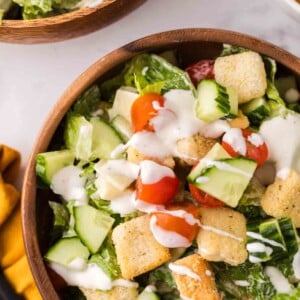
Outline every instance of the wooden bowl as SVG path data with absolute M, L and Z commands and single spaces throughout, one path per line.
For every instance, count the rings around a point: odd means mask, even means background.
M 170 49 L 177 49 L 183 59 L 182 63 L 184 66 L 203 58 L 209 58 L 217 55 L 220 51 L 222 47 L 222 43 L 226 43 L 238 45 L 248 48 L 273 58 L 279 63 L 280 67 L 288 69 L 296 74 L 300 75 L 300 59 L 273 45 L 261 40 L 235 32 L 213 29 L 183 29 L 156 34 L 138 40 L 126 45 L 121 48 L 114 51 L 99 60 L 75 80 L 67 89 L 56 104 L 45 123 L 33 148 L 25 174 L 23 186 L 22 201 L 22 211 L 24 236 L 27 254 L 33 274 L 39 289 L 44 299 L 54 300 L 59 298 L 58 294 L 47 272 L 42 256 L 47 247 L 47 242 L 50 225 L 50 211 L 47 202 L 53 196 L 39 190 L 37 190 L 35 172 L 35 157 L 37 153 L 46 151 L 51 141 L 55 140 L 57 136 L 61 136 L 58 125 L 76 98 L 92 84 L 110 76 L 116 71 L 119 66 L 137 54 L 144 52 L 158 52 Z
M 102 3 L 94 8 L 83 8 L 67 13 L 51 17 L 31 20 L 3 20 L 2 25 L 0 25 L 0 42 L 17 43 L 27 44 L 52 42 L 64 40 L 84 35 L 94 31 L 116 20 L 132 10 L 145 1 L 146 0 L 104 0 Z

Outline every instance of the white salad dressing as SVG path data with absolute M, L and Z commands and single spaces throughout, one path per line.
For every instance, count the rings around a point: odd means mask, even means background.
M 157 220 L 156 216 L 154 214 L 150 219 L 150 229 L 154 236 L 157 241 L 162 245 L 168 248 L 188 247 L 192 244 L 191 243 L 188 239 L 181 235 L 175 232 L 166 230 L 162 228 L 156 224 Z
M 163 178 L 165 177 L 169 177 L 174 178 L 175 176 L 174 171 L 168 167 L 159 164 L 153 161 L 149 160 L 143 160 L 140 164 L 140 172 L 141 180 L 143 184 L 153 184 L 159 181 Z
M 118 197 L 111 200 L 110 203 L 110 209 L 116 213 L 118 213 L 122 216 L 129 214 L 135 211 L 136 209 L 134 201 L 135 197 L 135 192 L 131 191 L 125 191 L 122 195 Z
M 286 250 L 286 248 L 281 244 L 273 240 L 272 240 L 265 238 L 261 235 L 255 232 L 249 232 L 248 230 L 247 235 L 248 236 L 255 239 L 259 240 L 273 246 L 281 248 L 284 250 Z
M 187 276 L 193 279 L 201 281 L 201 277 L 197 274 L 194 272 L 189 268 L 185 266 L 172 263 L 169 264 L 169 269 L 175 273 L 179 275 L 182 275 Z
M 212 276 L 212 272 L 210 270 L 206 270 L 205 273 L 208 277 Z
M 253 174 L 251 173 L 246 172 L 240 169 L 233 167 L 225 162 L 215 160 L 207 159 L 209 158 L 204 158 L 200 161 L 202 162 L 204 167 L 209 167 L 214 166 L 220 170 L 226 171 L 239 174 L 244 176 L 247 177 L 252 178 Z
M 51 188 L 55 194 L 59 194 L 67 201 L 75 200 L 75 206 L 87 204 L 87 196 L 86 191 L 84 186 L 87 179 L 83 176 L 81 176 L 82 172 L 82 169 L 73 165 L 71 165 L 61 169 L 53 175 L 51 183 Z
M 250 285 L 248 281 L 244 280 L 235 280 L 234 283 L 235 285 L 243 287 L 246 287 Z
M 85 288 L 94 289 L 108 290 L 112 288 L 112 282 L 108 276 L 102 271 L 102 269 L 95 264 L 91 263 L 87 264 L 85 268 L 81 270 L 77 270 L 70 268 L 64 266 L 53 262 L 48 263 L 52 269 L 65 280 L 68 285 L 75 286 L 80 286 Z
M 256 253 L 267 253 L 268 255 L 272 254 L 273 250 L 271 247 L 269 247 L 262 243 L 258 242 L 247 243 L 247 249 L 249 252 Z
M 242 132 L 240 128 L 231 128 L 225 133 L 222 139 L 222 141 L 223 141 L 230 145 L 234 151 L 239 153 L 242 155 L 246 155 L 246 149 L 247 151 L 246 142 L 242 134 Z
M 81 4 L 80 7 L 88 7 L 93 8 L 103 3 L 104 0 L 85 0 L 79 3 Z
M 154 132 L 143 131 L 135 133 L 125 145 L 118 145 L 111 154 L 112 159 L 116 157 L 126 150 L 128 147 L 132 146 L 140 152 L 148 156 L 153 157 L 163 158 L 170 155 L 177 156 L 181 156 L 181 154 L 176 152 L 177 147 L 176 146 L 177 141 L 184 138 L 190 137 L 199 132 L 204 136 L 208 138 L 216 138 L 221 136 L 226 131 L 230 129 L 229 123 L 223 120 L 218 120 L 209 124 L 203 122 L 194 115 L 194 107 L 196 103 L 195 99 L 191 91 L 183 90 L 172 90 L 164 94 L 164 105 L 163 107 L 159 105 L 158 101 L 153 101 L 153 107 L 159 112 L 150 121 L 156 131 Z
M 229 232 L 222 230 L 218 228 L 202 224 L 203 223 L 200 223 L 200 227 L 204 230 L 210 231 L 220 235 L 231 238 L 238 241 L 243 241 L 243 238 L 240 237 Z
M 257 147 L 258 147 L 264 144 L 264 141 L 261 135 L 256 133 L 253 133 L 247 137 L 247 140 L 253 145 Z
M 289 293 L 291 290 L 291 286 L 289 282 L 278 268 L 271 266 L 266 266 L 264 270 L 267 276 L 269 277 L 272 284 L 278 293 Z
M 87 264 L 85 259 L 78 257 L 77 257 L 71 261 L 68 265 L 69 268 L 76 270 L 82 270 L 87 267 L 86 266 Z
M 117 279 L 113 281 L 112 282 L 112 287 L 119 286 L 129 288 L 138 288 L 138 286 L 139 286 L 137 282 L 135 282 L 124 279 L 120 278 L 122 279 Z
M 298 279 L 300 279 L 300 249 L 295 255 L 293 259 L 292 265 L 294 272 L 295 277 Z
M 283 179 L 287 178 L 291 170 L 295 170 L 300 172 L 300 161 L 299 157 L 300 145 L 300 115 L 292 112 L 290 112 L 285 116 L 278 116 L 264 122 L 262 124 L 260 128 L 260 133 L 267 145 L 269 152 L 269 159 L 275 162 L 276 166 L 277 176 Z

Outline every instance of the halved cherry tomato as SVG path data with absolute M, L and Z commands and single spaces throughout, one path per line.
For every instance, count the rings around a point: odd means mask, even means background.
M 177 233 L 186 238 L 191 242 L 194 240 L 198 232 L 199 228 L 198 224 L 196 223 L 192 225 L 188 223 L 186 219 L 183 217 L 176 216 L 165 212 L 155 212 L 150 215 L 155 215 L 157 219 L 156 220 L 156 224 L 160 227 L 168 231 L 172 231 Z M 192 204 L 188 203 L 184 203 L 182 204 L 178 204 L 166 206 L 168 210 L 184 210 L 198 220 L 198 207 Z
M 207 59 L 205 60 L 201 60 L 196 63 L 191 65 L 186 68 L 186 71 L 189 75 L 194 85 L 197 86 L 200 80 L 203 79 L 214 79 L 214 60 L 211 60 Z
M 163 205 L 167 203 L 172 200 L 175 196 L 178 190 L 179 186 L 179 181 L 176 176 L 172 177 L 164 177 L 158 181 L 152 184 L 144 184 L 139 176 L 136 183 L 136 198 L 145 202 L 158 205 Z
M 225 205 L 224 202 L 223 202 L 208 194 L 202 191 L 195 186 L 193 184 L 189 183 L 189 189 L 191 194 L 195 201 L 203 206 L 208 207 L 221 207 Z
M 249 141 L 249 136 L 253 134 L 254 132 L 250 130 L 246 129 L 241 129 L 243 137 L 244 137 L 246 144 L 246 153 L 245 157 L 255 160 L 257 162 L 258 166 L 260 166 L 267 160 L 268 156 L 268 149 L 265 142 L 258 146 L 252 144 L 250 140 Z M 227 142 L 222 141 L 222 145 L 223 147 L 231 156 L 236 157 L 241 155 L 240 153 L 235 151 L 230 144 L 226 143 Z
M 158 111 L 154 106 L 153 103 L 157 102 L 159 106 L 163 106 L 164 102 L 164 98 L 160 95 L 155 93 L 148 93 L 137 98 L 134 102 L 131 109 L 131 117 L 133 126 L 133 130 L 134 132 L 138 132 L 144 130 L 150 131 L 154 131 L 153 127 L 150 123 L 150 120 L 157 115 Z

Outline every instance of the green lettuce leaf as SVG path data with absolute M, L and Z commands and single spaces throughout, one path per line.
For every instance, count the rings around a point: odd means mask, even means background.
M 278 294 L 271 298 L 273 300 L 299 300 L 300 298 L 300 286 L 299 286 L 295 288 L 289 293 L 282 293 Z
M 98 108 L 100 101 L 100 90 L 98 86 L 97 85 L 93 85 L 80 96 L 78 98 L 71 108 L 71 111 L 76 114 L 82 115 L 85 117 L 90 117 L 92 112 L 93 112 Z
M 249 49 L 234 45 L 227 44 L 223 44 L 223 49 L 220 55 L 221 56 L 225 56 L 241 53 L 249 51 Z
M 68 208 L 63 204 L 57 202 L 51 201 L 49 201 L 49 205 L 52 210 L 54 218 L 53 221 L 53 227 L 50 236 L 50 242 L 51 244 L 56 240 L 62 236 L 63 232 L 65 232 L 69 227 L 70 214 Z
M 99 253 L 95 254 L 90 258 L 89 262 L 97 264 L 107 275 L 112 280 L 114 280 L 121 276 L 121 273 L 120 268 L 117 262 L 117 259 L 114 246 L 113 246 L 112 242 L 108 237 L 104 242 L 99 251 Z
M 12 0 L 16 3 L 23 8 L 22 16 L 25 20 L 49 17 L 57 14 L 62 13 L 78 8 L 78 4 L 81 0 Z
M 259 264 L 252 264 L 247 262 L 236 267 L 230 266 L 223 263 L 213 263 L 212 265 L 215 272 L 216 282 L 218 287 L 220 291 L 222 291 L 227 295 L 226 299 L 249 299 L 262 300 L 269 299 L 276 294 L 276 292 L 268 277 L 264 274 L 263 267 Z
M 107 100 L 112 100 L 117 89 L 122 86 L 135 87 L 141 95 L 142 94 L 152 92 L 163 94 L 172 89 L 179 89 L 190 90 L 195 94 L 195 89 L 187 73 L 170 63 L 166 59 L 154 54 L 142 54 L 135 57 L 125 65 L 124 69 L 116 76 L 108 80 L 101 84 L 100 88 L 102 96 Z

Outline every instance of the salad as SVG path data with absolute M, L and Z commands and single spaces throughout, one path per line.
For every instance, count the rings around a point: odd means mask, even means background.
M 126 300 L 185 299 L 300 299 L 300 257 L 298 229 L 300 225 L 300 107 L 296 76 L 283 70 L 280 75 L 276 74 L 277 65 L 273 59 L 240 47 L 224 45 L 224 50 L 216 58 L 197 61 L 188 66 L 182 66 L 175 50 L 159 54 L 145 53 L 132 58 L 116 76 L 91 87 L 81 95 L 69 110 L 61 125 L 64 136 L 50 146 L 48 152 L 39 153 L 36 158 L 36 171 L 40 188 L 51 190 L 57 196 L 55 201 L 48 201 L 53 213 L 53 228 L 48 248 L 44 256 L 47 267 L 55 274 L 53 282 L 64 281 L 57 287 L 63 299 L 122 299 Z
M 21 19 L 28 20 L 49 17 L 61 14 L 85 7 L 94 7 L 102 3 L 105 0 L 48 0 L 44 1 L 26 0 L 0 0 L 0 22 L 3 18 L 6 19 Z

